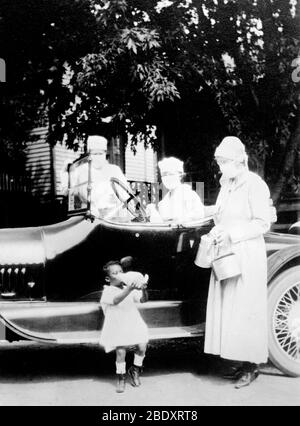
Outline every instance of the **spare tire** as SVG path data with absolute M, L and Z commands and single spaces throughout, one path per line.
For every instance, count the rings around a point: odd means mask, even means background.
M 269 356 L 274 365 L 283 372 L 291 376 L 300 376 L 300 266 L 295 266 L 279 274 L 271 283 L 269 287 L 268 300 L 268 324 L 269 346 Z

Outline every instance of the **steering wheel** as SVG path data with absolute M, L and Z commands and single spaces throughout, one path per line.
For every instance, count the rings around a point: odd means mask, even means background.
M 119 200 L 134 217 L 136 221 L 143 222 L 149 222 L 149 219 L 145 210 L 141 203 L 140 199 L 137 196 L 137 194 L 134 194 L 133 191 L 117 178 L 110 178 L 112 188 L 116 196 Z M 125 201 L 119 192 L 118 188 L 121 188 L 121 192 L 124 192 L 129 196 Z M 131 201 L 135 202 L 133 207 Z

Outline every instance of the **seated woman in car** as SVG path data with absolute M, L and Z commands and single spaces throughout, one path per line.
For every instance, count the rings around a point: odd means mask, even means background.
M 147 214 L 151 222 L 173 222 L 180 223 L 200 219 L 204 217 L 204 206 L 198 194 L 192 189 L 190 185 L 182 182 L 184 171 L 183 162 L 174 157 L 170 157 L 164 159 L 158 163 L 163 186 L 166 188 L 167 192 L 163 198 L 158 204 L 158 210 L 154 204 L 149 204 L 146 209 Z

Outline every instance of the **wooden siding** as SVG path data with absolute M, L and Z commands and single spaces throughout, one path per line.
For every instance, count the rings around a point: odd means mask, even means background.
M 32 182 L 32 193 L 40 197 L 43 197 L 51 193 L 51 169 L 50 148 L 46 141 L 47 135 L 47 127 L 40 127 L 32 130 L 32 135 L 34 136 L 34 140 L 27 143 L 26 156 L 26 170 L 30 177 Z
M 151 147 L 145 149 L 143 143 L 137 145 L 136 150 L 136 154 L 131 150 L 129 146 L 126 147 L 125 158 L 125 170 L 127 179 L 132 181 L 153 182 L 157 182 L 157 156 Z
M 32 193 L 42 199 L 48 197 L 51 193 L 51 154 L 50 147 L 46 140 L 47 136 L 47 126 L 37 128 L 32 131 L 32 135 L 34 136 L 34 140 L 27 143 L 26 156 L 26 170 L 30 177 L 32 182 Z M 80 152 L 75 152 L 58 143 L 53 150 L 53 156 L 55 176 L 55 182 L 56 186 L 55 191 L 55 195 L 61 195 L 60 186 L 60 172 L 66 160 L 74 161 L 79 156 Z
M 72 162 L 76 159 L 81 155 L 81 151 L 74 152 L 73 150 L 66 148 L 65 144 L 58 143 L 57 144 L 54 148 L 54 167 L 55 173 L 56 191 L 56 195 L 63 195 L 61 191 L 61 183 L 60 178 L 61 172 L 64 167 L 66 161 L 68 161 Z

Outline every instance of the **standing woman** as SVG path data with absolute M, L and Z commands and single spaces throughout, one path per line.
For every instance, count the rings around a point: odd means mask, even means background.
M 269 203 L 270 193 L 267 185 L 258 175 L 248 170 L 247 155 L 243 144 L 237 137 L 226 137 L 217 148 L 215 152 L 215 158 L 222 174 L 221 181 L 221 189 L 216 203 L 215 226 L 212 231 L 216 241 L 222 250 L 231 251 L 237 255 L 241 270 L 240 276 L 218 282 L 212 272 L 210 283 L 207 310 L 205 342 L 205 352 L 217 355 L 230 360 L 239 361 L 238 365 L 227 377 L 236 380 L 235 388 L 239 388 L 249 385 L 259 375 L 258 364 L 267 362 L 268 356 L 267 327 L 267 263 L 265 243 L 263 235 L 270 229 L 270 210 Z

